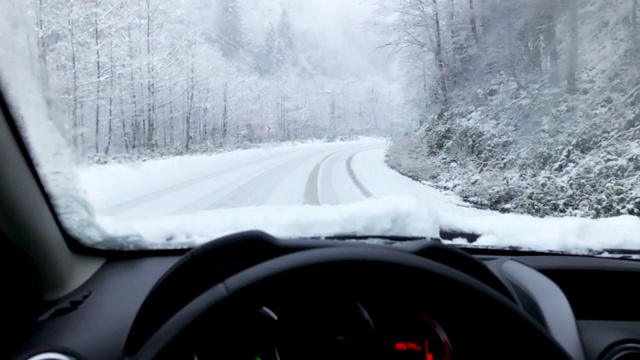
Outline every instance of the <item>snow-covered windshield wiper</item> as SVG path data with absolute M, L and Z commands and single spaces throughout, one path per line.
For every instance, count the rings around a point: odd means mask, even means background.
M 342 234 L 326 236 L 309 237 L 304 238 L 306 239 L 313 240 L 328 240 L 351 241 L 382 241 L 397 242 L 420 241 L 430 241 L 441 242 L 441 239 L 422 236 L 410 236 L 388 235 L 364 235 Z
M 640 250 L 634 249 L 601 249 L 603 250 L 589 252 L 588 255 L 604 257 L 610 257 L 615 258 L 636 260 L 640 260 Z
M 470 243 L 474 243 L 478 240 L 481 235 L 479 234 L 453 230 L 447 230 L 441 229 L 439 233 L 439 237 L 443 240 L 447 240 L 451 241 L 457 239 L 464 239 Z
M 340 240 L 349 241 L 384 240 L 393 242 L 422 241 L 426 240 L 439 242 L 446 241 L 450 241 L 456 239 L 464 239 L 473 244 L 481 235 L 477 234 L 451 230 L 441 230 L 439 233 L 439 238 L 428 237 L 424 236 L 413 236 L 391 235 L 364 235 L 344 234 L 340 234 L 328 236 L 307 237 L 307 239 L 318 240 Z
M 640 260 L 640 250 L 628 249 L 607 249 L 591 250 L 578 252 L 554 250 L 543 250 L 517 246 L 511 246 L 503 247 L 483 245 L 465 244 L 455 243 L 454 246 L 474 255 L 489 255 L 512 256 L 528 256 L 543 255 L 582 256 L 605 257 L 634 260 Z

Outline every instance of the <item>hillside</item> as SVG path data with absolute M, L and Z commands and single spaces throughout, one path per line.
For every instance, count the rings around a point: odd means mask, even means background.
M 571 38 L 569 9 L 555 8 L 555 23 L 560 79 L 553 79 L 551 62 L 545 59 L 537 72 L 524 66 L 525 61 L 518 57 L 517 69 L 485 70 L 481 77 L 474 75 L 470 81 L 456 82 L 449 77 L 449 106 L 438 112 L 419 114 L 421 124 L 416 132 L 397 140 L 388 153 L 387 162 L 400 172 L 438 187 L 451 190 L 478 206 L 509 212 L 525 213 L 542 216 L 559 215 L 598 217 L 625 214 L 640 215 L 640 66 L 637 35 L 637 9 L 634 1 L 578 0 L 577 4 L 578 44 L 575 90 L 568 89 Z M 487 55 L 470 58 L 471 67 L 476 69 L 487 63 Z M 494 39 L 486 29 L 485 47 L 501 43 L 494 40 L 500 35 L 494 26 Z M 516 46 L 531 46 L 516 35 Z M 535 37 L 544 43 L 547 37 Z

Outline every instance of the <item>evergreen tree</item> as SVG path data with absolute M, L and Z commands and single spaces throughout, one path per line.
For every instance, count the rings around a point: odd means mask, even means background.
M 230 59 L 235 59 L 244 49 L 244 41 L 242 29 L 242 19 L 241 10 L 238 4 L 237 0 L 217 0 L 218 10 L 216 18 L 216 35 L 220 50 L 225 58 Z
M 275 53 L 277 41 L 277 36 L 275 28 L 271 24 L 267 33 L 264 43 L 260 51 L 258 52 L 256 62 L 256 67 L 259 73 L 263 75 L 274 73 L 276 69 L 276 64 Z
M 271 74 L 276 73 L 286 66 L 294 66 L 298 63 L 297 52 L 289 15 L 287 9 L 283 8 L 277 28 L 270 26 L 268 31 L 257 61 L 258 70 L 263 74 Z
M 287 9 L 283 8 L 279 22 L 278 27 L 278 37 L 280 41 L 282 48 L 287 52 L 292 52 L 296 49 L 293 33 L 291 26 L 291 22 L 289 14 Z

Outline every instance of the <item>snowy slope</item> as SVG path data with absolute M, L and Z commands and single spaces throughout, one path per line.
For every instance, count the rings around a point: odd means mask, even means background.
M 397 142 L 390 152 L 389 161 L 392 166 L 407 175 L 427 181 L 440 188 L 452 190 L 469 201 L 496 210 L 544 216 L 578 216 L 595 218 L 626 214 L 640 215 L 640 69 L 638 60 L 639 48 L 635 48 L 631 28 L 632 1 L 578 0 L 579 38 L 576 93 L 567 91 L 567 63 L 570 38 L 568 29 L 570 16 L 562 8 L 556 13 L 560 78 L 557 84 L 550 80 L 549 65 L 545 63 L 541 72 L 519 69 L 520 86 L 507 71 L 494 71 L 474 80 L 465 80 L 451 90 L 451 109 L 439 117 L 423 119 L 424 126 L 411 138 Z M 509 14 L 511 20 L 526 20 L 533 12 Z M 487 48 L 505 39 L 504 32 L 498 37 Z

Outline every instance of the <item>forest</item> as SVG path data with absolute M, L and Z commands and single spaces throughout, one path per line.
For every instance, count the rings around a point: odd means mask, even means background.
M 360 135 L 385 136 L 398 131 L 393 108 L 402 102 L 382 65 L 374 63 L 356 48 L 375 49 L 376 44 L 361 46 L 367 32 L 337 28 L 335 39 L 347 42 L 332 48 L 332 41 L 323 32 L 303 24 L 306 19 L 297 19 L 302 2 L 290 1 L 289 5 L 274 1 L 255 2 L 238 0 L 188 0 L 177 3 L 159 0 L 28 0 L 27 11 L 35 32 L 39 76 L 56 114 L 54 120 L 79 158 L 96 162 L 224 150 L 270 142 L 298 141 L 312 139 L 344 139 Z M 378 58 L 386 59 L 386 55 L 379 52 Z

